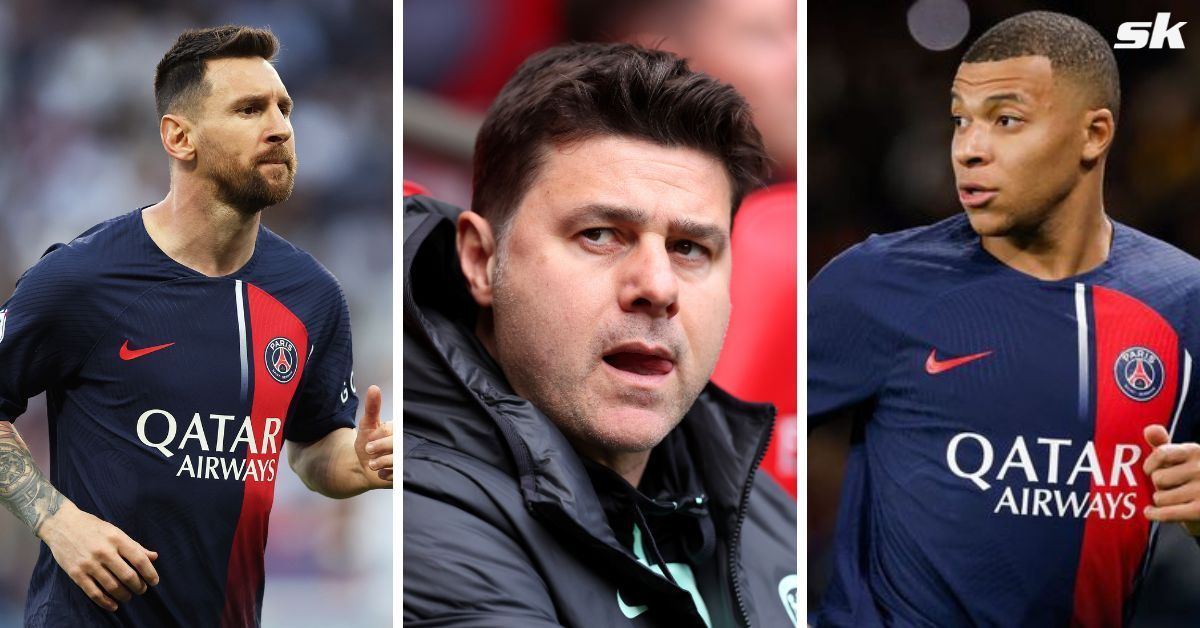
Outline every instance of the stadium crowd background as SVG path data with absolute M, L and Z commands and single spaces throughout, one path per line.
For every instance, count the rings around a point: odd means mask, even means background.
M 392 4 L 387 0 L 326 1 L 322 0 L 198 0 L 111 2 L 76 0 L 6 0 L 0 4 L 0 299 L 7 300 L 17 279 L 52 243 L 67 241 L 97 222 L 161 200 L 168 188 L 168 162 L 159 141 L 152 89 L 154 66 L 184 28 L 234 23 L 271 28 L 282 43 L 276 66 L 297 105 L 293 116 L 299 165 L 294 194 L 288 202 L 265 211 L 264 224 L 311 253 L 340 279 L 351 309 L 355 342 L 356 382 L 360 395 L 371 382 L 383 387 L 385 420 L 397 407 L 392 382 Z M 340 502 L 309 492 L 289 469 L 279 475 L 269 536 L 263 624 L 269 626 L 391 626 L 393 525 L 391 491 L 378 491 Z M 21 625 L 26 590 L 39 544 L 27 529 L 7 511 L 0 512 L 0 627 Z M 16 424 L 44 470 L 49 459 L 44 399 L 39 396 Z
M 879 2 L 868 11 L 861 3 L 809 3 L 808 75 L 807 264 L 809 279 L 835 255 L 869 235 L 930 223 L 960 212 L 950 162 L 949 84 L 970 42 L 1000 20 L 1023 11 L 1041 9 L 1060 11 L 1081 18 L 1114 43 L 1121 22 L 1155 20 L 1155 12 L 1170 12 L 1170 23 L 1188 21 L 1181 31 L 1186 49 L 1114 50 L 1121 74 L 1122 106 L 1115 143 L 1106 168 L 1105 210 L 1115 219 L 1163 239 L 1200 257 L 1200 211 L 1195 210 L 1200 191 L 1200 8 L 1193 2 L 1166 0 L 1151 2 L 1044 2 L 985 0 L 922 0 L 918 2 Z M 1200 611 L 1200 550 L 1178 525 L 1165 525 L 1133 626 L 1193 626 Z M 809 608 L 817 603 L 827 581 L 829 549 L 848 436 L 847 425 L 814 431 L 808 442 Z

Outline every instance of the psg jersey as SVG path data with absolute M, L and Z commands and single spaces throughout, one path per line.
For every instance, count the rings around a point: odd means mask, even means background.
M 283 441 L 312 442 L 341 427 L 353 427 L 357 403 L 352 380 L 351 335 L 347 305 L 335 278 L 310 256 L 261 226 L 251 259 L 233 275 L 209 278 L 171 260 L 148 236 L 139 210 L 100 224 L 66 245 L 56 245 L 20 279 L 10 300 L 0 308 L 0 420 L 14 421 L 25 411 L 27 399 L 45 390 L 48 398 L 52 484 L 81 509 L 110 523 L 159 556 L 154 564 L 161 582 L 111 613 L 97 607 L 59 567 L 44 543 L 31 581 L 26 608 L 26 626 L 242 626 L 259 624 L 264 581 L 264 548 Z
M 1153 423 L 1169 429 L 1175 442 L 1196 440 L 1194 359 L 1200 347 L 1200 262 L 1162 242 L 1115 222 L 1109 259 L 1088 273 L 1057 281 L 1042 281 L 1002 264 L 983 249 L 964 214 L 930 226 L 869 239 L 833 260 L 809 285 L 808 410 L 811 424 L 837 411 L 853 411 L 857 418 L 839 510 L 832 582 L 822 605 L 819 625 L 850 626 L 1120 626 L 1127 622 L 1158 531 L 1142 514 L 1154 490 L 1141 466 L 1150 452 L 1142 430 Z

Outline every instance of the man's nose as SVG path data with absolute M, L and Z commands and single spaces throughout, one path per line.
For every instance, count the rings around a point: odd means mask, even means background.
M 673 264 L 664 242 L 654 241 L 641 244 L 630 257 L 625 260 L 622 271 L 622 284 L 619 297 L 621 308 L 627 312 L 647 314 L 655 318 L 659 317 L 672 318 L 678 313 L 679 283 Z
M 278 107 L 271 107 L 271 112 L 268 117 L 269 123 L 266 140 L 268 143 L 279 144 L 286 142 L 292 137 L 293 132 L 290 120 Z
M 952 143 L 952 157 L 957 164 L 967 167 L 985 165 L 991 161 L 990 141 L 986 129 L 979 124 L 972 123 L 957 132 Z

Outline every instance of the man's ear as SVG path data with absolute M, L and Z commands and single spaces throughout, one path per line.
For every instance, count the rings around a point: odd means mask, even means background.
M 190 161 L 195 159 L 195 146 L 192 135 L 192 125 L 187 119 L 176 114 L 165 114 L 160 120 L 160 138 L 163 146 L 168 155 L 175 159 L 182 161 Z
M 457 220 L 456 242 L 461 268 L 473 298 L 480 307 L 490 307 L 493 299 L 493 285 L 492 280 L 496 257 L 496 245 L 491 226 L 485 218 L 472 211 L 464 211 Z
M 1107 107 L 1095 110 L 1091 110 L 1085 113 L 1085 139 L 1081 158 L 1084 163 L 1090 166 L 1094 164 L 1106 154 L 1114 138 L 1115 132 L 1115 123 L 1112 112 Z

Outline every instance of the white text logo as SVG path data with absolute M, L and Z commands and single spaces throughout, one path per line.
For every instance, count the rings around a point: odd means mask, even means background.
M 210 414 L 203 418 L 200 412 L 195 413 L 181 437 L 176 441 L 179 430 L 175 417 L 165 410 L 153 409 L 145 412 L 139 417 L 136 429 L 139 440 L 148 447 L 155 449 L 167 459 L 176 455 L 172 448 L 179 450 L 193 440 L 202 452 L 226 454 L 222 456 L 186 454 L 176 475 L 202 479 L 274 481 L 282 421 L 273 417 L 266 419 L 261 439 L 256 439 L 250 416 L 245 416 L 237 429 L 226 429 L 227 423 L 239 421 L 234 415 Z M 247 459 L 246 454 L 272 456 L 267 459 Z
M 1127 22 L 1120 25 L 1116 38 L 1121 42 L 1114 45 L 1115 49 L 1140 49 L 1148 47 L 1152 49 L 1162 49 L 1165 41 L 1169 48 L 1178 49 L 1185 49 L 1180 29 L 1188 22 L 1180 22 L 1169 26 L 1170 14 L 1165 12 L 1156 13 L 1156 18 L 1154 22 Z
M 997 465 L 997 453 L 991 441 L 981 434 L 965 432 L 954 436 L 947 445 L 946 460 L 949 469 L 955 476 L 969 481 L 982 492 L 990 491 L 993 482 L 1005 484 L 992 513 L 1027 516 L 1115 519 L 1130 519 L 1136 514 L 1137 478 L 1134 469 L 1144 453 L 1139 444 L 1116 443 L 1110 459 L 1101 460 L 1094 442 L 1090 440 L 1078 445 L 1070 439 L 1054 438 L 1036 438 L 1031 444 L 1022 436 L 1017 436 L 1008 448 L 1001 463 Z M 1026 485 L 1016 490 L 1012 484 L 1023 480 Z

